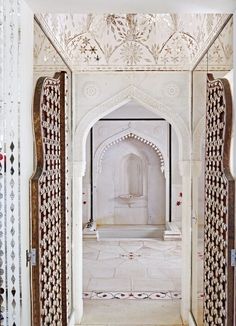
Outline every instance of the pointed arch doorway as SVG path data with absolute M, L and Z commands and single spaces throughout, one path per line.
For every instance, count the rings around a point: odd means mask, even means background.
M 190 219 L 191 213 L 189 205 L 191 189 L 190 166 L 190 142 L 189 133 L 185 124 L 181 117 L 177 114 L 173 115 L 170 108 L 166 107 L 150 96 L 144 93 L 134 86 L 130 86 L 100 105 L 97 106 L 92 109 L 80 119 L 76 127 L 74 135 L 74 159 L 73 163 L 74 181 L 73 191 L 74 195 L 73 202 L 73 214 L 75 218 L 73 230 L 74 240 L 73 246 L 74 251 L 73 270 L 74 279 L 73 283 L 74 301 L 74 314 L 75 324 L 81 321 L 83 314 L 82 285 L 82 193 L 82 180 L 85 172 L 86 162 L 86 139 L 90 129 L 95 123 L 95 122 L 132 100 L 136 101 L 148 110 L 165 118 L 172 126 L 176 132 L 179 144 L 180 172 L 182 179 L 182 185 L 185 196 L 183 200 L 182 212 L 183 210 L 182 221 L 183 225 L 182 236 L 183 251 L 182 258 L 183 260 L 182 265 L 183 269 L 182 276 L 182 286 L 181 315 L 183 320 L 187 322 L 189 313 L 190 301 L 190 250 L 185 248 L 190 248 L 191 239 L 190 232 Z M 76 139 L 80 139 L 80 143 L 76 143 Z

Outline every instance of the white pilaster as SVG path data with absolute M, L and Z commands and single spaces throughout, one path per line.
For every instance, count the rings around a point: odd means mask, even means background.
M 182 296 L 181 315 L 184 323 L 188 323 L 190 308 L 190 301 L 191 295 L 190 297 L 191 279 L 191 161 L 189 160 L 187 161 L 180 161 L 179 163 L 180 173 L 182 177 L 183 200 L 182 203 Z
M 82 298 L 83 288 L 83 273 L 82 266 L 83 262 L 82 255 L 83 250 L 82 233 L 82 179 L 85 173 L 86 162 L 82 161 L 78 161 L 73 163 L 73 227 L 73 241 L 72 248 L 73 256 L 72 254 L 73 278 L 73 295 L 74 317 L 74 323 L 75 325 L 80 323 L 83 315 L 83 302 Z
M 166 165 L 168 164 L 168 168 L 166 168 L 164 172 L 165 180 L 166 188 L 165 186 L 166 194 L 166 215 L 165 213 L 166 217 L 166 228 L 167 230 L 167 226 L 169 222 L 169 216 L 170 208 L 169 210 L 170 200 L 170 192 L 169 181 L 170 177 L 169 172 L 170 174 L 169 168 L 169 164 L 166 161 Z
M 198 218 L 199 214 L 198 213 L 198 207 L 199 197 L 198 193 L 199 189 L 199 179 L 201 172 L 202 165 L 203 161 L 193 161 L 192 164 L 192 218 L 193 216 L 192 225 L 192 260 L 191 273 L 192 277 L 191 292 L 191 310 L 195 317 L 197 316 L 199 307 L 198 306 L 199 302 L 198 301 L 198 281 L 199 277 L 198 272 L 199 272 L 198 267 L 198 259 L 197 255 L 198 251 L 198 222 L 199 224 Z M 203 273 L 203 269 L 201 272 Z

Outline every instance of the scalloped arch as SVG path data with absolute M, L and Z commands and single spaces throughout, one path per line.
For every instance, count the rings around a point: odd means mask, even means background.
M 157 154 L 160 160 L 161 168 L 162 172 L 164 172 L 165 168 L 165 161 L 162 153 L 156 144 L 150 140 L 137 134 L 136 132 L 132 132 L 128 131 L 130 132 L 123 133 L 116 135 L 116 137 L 111 140 L 110 138 L 103 142 L 99 147 L 95 154 L 95 163 L 97 166 L 97 172 L 101 174 L 102 168 L 102 161 L 105 154 L 107 150 L 109 150 L 111 147 L 120 142 L 125 141 L 129 139 L 135 139 L 151 147 Z

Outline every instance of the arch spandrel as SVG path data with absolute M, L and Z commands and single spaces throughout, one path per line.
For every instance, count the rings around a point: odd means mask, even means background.
M 86 142 L 87 136 L 92 126 L 100 119 L 124 105 L 132 100 L 135 101 L 153 113 L 163 118 L 171 124 L 177 135 L 179 146 L 179 157 L 180 161 L 190 160 L 190 142 L 191 144 L 190 132 L 186 124 L 182 118 L 177 112 L 173 112 L 171 108 L 161 103 L 153 97 L 134 86 L 129 86 L 107 100 L 91 109 L 90 111 L 81 118 L 76 126 L 74 136 L 74 162 L 86 161 Z

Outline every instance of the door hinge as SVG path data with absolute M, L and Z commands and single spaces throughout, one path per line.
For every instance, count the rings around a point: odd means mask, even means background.
M 36 266 L 36 250 L 37 249 L 33 248 L 30 250 L 26 250 L 26 264 L 27 268 L 30 262 L 32 266 Z
M 236 249 L 231 249 L 231 266 L 235 267 L 236 265 Z

